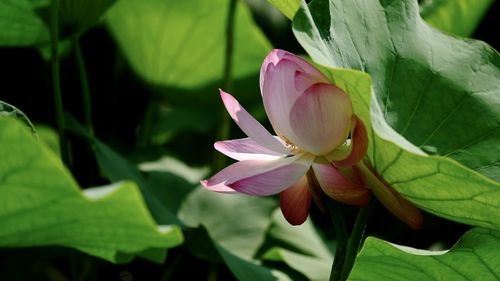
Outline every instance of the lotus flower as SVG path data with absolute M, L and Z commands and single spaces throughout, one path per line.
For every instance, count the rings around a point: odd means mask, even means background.
M 307 219 L 312 197 L 321 208 L 321 199 L 324 194 L 342 203 L 360 206 L 366 205 L 371 193 L 360 174 L 368 169 L 358 169 L 356 164 L 360 162 L 366 154 L 368 143 L 366 130 L 364 124 L 353 112 L 350 98 L 344 91 L 332 84 L 328 80 L 320 71 L 303 59 L 283 50 L 273 50 L 266 58 L 261 68 L 260 77 L 260 85 L 265 111 L 277 136 L 272 135 L 242 107 L 234 97 L 220 89 L 220 96 L 230 116 L 248 137 L 241 139 L 218 141 L 214 145 L 218 151 L 238 161 L 224 169 L 209 179 L 201 182 L 204 187 L 213 191 L 227 193 L 241 193 L 257 196 L 280 194 L 280 206 L 283 214 L 289 223 L 295 225 L 303 223 Z M 384 191 L 392 198 L 398 195 L 394 192 Z M 394 204 L 398 204 L 401 197 L 397 198 Z

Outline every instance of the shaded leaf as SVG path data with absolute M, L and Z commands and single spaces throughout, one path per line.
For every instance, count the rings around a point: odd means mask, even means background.
M 35 3 L 41 4 L 44 1 L 22 0 L 0 0 L 0 31 L 0 46 L 14 46 L 22 47 L 31 46 L 48 43 L 50 39 L 49 30 L 38 15 L 34 12 Z M 47 4 L 48 2 L 43 3 Z
M 497 231 L 475 228 L 465 234 L 455 246 L 448 251 L 442 251 L 436 252 L 416 249 L 392 244 L 376 238 L 371 237 L 367 238 L 348 280 L 389 280 L 406 281 L 416 280 L 500 280 L 500 270 L 500 235 Z
M 200 187 L 189 194 L 179 210 L 178 216 L 183 222 L 189 226 L 195 227 L 202 224 L 207 230 L 212 239 L 239 257 L 247 259 L 252 259 L 260 246 L 264 241 L 266 232 L 271 223 L 271 214 L 278 204 L 275 201 L 268 198 L 260 198 L 237 194 L 222 194 L 208 191 Z
M 269 230 L 268 235 L 281 243 L 274 243 L 274 245 L 279 244 L 284 248 L 295 251 L 305 255 L 324 258 L 328 260 L 333 258 L 332 253 L 326 243 L 317 231 L 310 219 L 306 220 L 302 225 L 296 226 L 291 225 L 284 219 L 280 209 L 276 209 L 272 215 L 273 222 Z
M 428 0 L 422 2 L 420 13 L 427 23 L 445 32 L 465 37 L 470 37 L 478 25 L 490 6 L 494 3 L 494 0 Z
M 43 145 L 39 143 L 21 126 L 14 120 L 3 117 L 0 121 L 0 192 L 0 216 L 2 220 L 2 228 L 0 228 L 0 247 L 18 247 L 58 245 L 74 248 L 89 254 L 114 262 L 126 262 L 139 255 L 158 262 L 163 262 L 166 253 L 164 249 L 176 246 L 182 242 L 183 238 L 179 228 L 175 226 L 157 226 L 145 206 L 136 185 L 130 182 L 123 182 L 107 186 L 90 188 L 82 192 L 70 174 L 63 166 L 59 159 Z
M 141 174 L 136 165 L 128 160 L 108 146 L 100 141 L 96 141 L 95 151 L 98 163 L 103 172 L 110 181 L 131 180 L 137 183 L 143 195 L 147 205 L 156 221 L 161 224 L 182 224 L 179 220 L 169 208 L 168 206 L 163 204 L 161 198 L 157 197 Z M 184 187 L 181 185 L 169 186 L 168 183 L 160 188 L 173 188 Z M 175 195 L 179 195 L 179 192 L 170 192 L 167 194 Z M 176 176 L 172 176 L 171 180 L 177 178 Z M 175 203 L 175 200 L 171 201 Z
M 319 281 L 328 280 L 330 275 L 331 264 L 333 261 L 333 255 L 330 259 L 323 257 L 322 258 L 309 256 L 297 253 L 283 248 L 275 247 L 266 252 L 263 256 L 263 259 L 273 261 L 281 261 L 286 263 L 290 267 L 296 270 L 302 274 L 307 277 L 308 280 Z
M 218 243 L 213 241 L 206 229 L 202 226 L 194 229 L 186 230 L 186 246 L 196 255 L 214 261 L 224 262 L 237 279 L 241 281 L 246 281 L 263 280 L 261 281 L 280 280 L 286 281 L 290 280 L 286 275 L 280 272 L 269 269 L 254 262 L 242 258 L 232 253 Z
M 169 181 L 160 186 L 155 186 L 155 180 L 150 179 L 146 180 L 136 164 L 132 162 L 120 154 L 104 143 L 91 137 L 86 129 L 75 120 L 71 115 L 66 116 L 68 130 L 87 140 L 93 144 L 97 162 L 102 172 L 107 179 L 111 181 L 132 180 L 138 185 L 148 207 L 156 221 L 161 224 L 182 224 L 180 220 L 175 216 L 173 211 L 178 207 L 163 204 L 167 201 L 162 201 L 163 198 L 157 197 L 158 193 L 162 193 L 162 188 L 178 188 L 181 190 L 185 189 L 190 190 L 192 185 L 174 175 L 168 178 Z M 185 192 L 174 191 L 168 194 L 176 196 L 174 200 L 168 200 L 168 202 L 175 202 L 183 197 Z
M 98 23 L 106 12 L 117 0 L 60 0 L 60 7 L 61 23 L 65 25 L 65 28 L 72 32 L 82 32 Z

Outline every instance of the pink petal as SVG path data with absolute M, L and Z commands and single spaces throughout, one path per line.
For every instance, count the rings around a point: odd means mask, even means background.
M 265 172 L 257 174 L 237 180 L 233 179 L 227 182 L 227 186 L 239 192 L 251 195 L 264 196 L 276 194 L 281 192 L 289 187 L 299 180 L 308 170 L 313 160 L 313 157 L 309 155 L 301 155 L 290 157 L 274 161 L 283 161 L 282 163 Z
M 281 154 L 288 154 L 289 150 L 279 141 L 275 138 L 256 120 L 242 107 L 234 97 L 220 89 L 220 94 L 224 104 L 228 112 L 232 118 L 246 135 L 248 136 L 257 143 L 262 146 L 269 149 Z
M 211 191 L 222 193 L 238 193 L 235 190 L 229 187 L 228 187 L 223 183 L 214 184 L 210 184 L 209 180 L 201 180 L 200 182 L 202 186 L 206 188 Z
M 370 190 L 369 190 L 358 183 L 360 182 L 351 181 L 339 172 L 335 167 L 328 163 L 313 163 L 312 166 L 314 172 L 317 180 L 320 186 L 326 194 L 335 200 L 343 203 L 352 205 L 363 206 L 367 204 L 370 196 Z
M 308 169 L 313 159 L 310 155 L 298 155 L 296 156 L 280 158 L 276 160 L 246 160 L 235 163 L 227 167 L 209 179 L 201 182 L 206 189 L 218 192 L 230 192 L 235 191 L 252 195 L 270 195 L 279 193 L 297 181 Z
M 336 166 L 352 166 L 362 160 L 366 154 L 368 147 L 368 139 L 367 132 L 365 126 L 361 120 L 355 115 L 353 115 L 352 119 L 351 140 L 352 150 L 348 157 L 342 160 L 334 162 Z
M 283 214 L 285 218 L 290 224 L 295 225 L 300 225 L 307 219 L 309 212 L 311 201 L 311 193 L 309 190 L 308 184 L 306 176 L 302 176 L 297 182 L 287 189 L 280 193 L 280 207 Z
M 214 144 L 215 149 L 229 157 L 239 161 L 248 160 L 275 160 L 284 156 L 276 152 L 266 148 L 260 145 L 253 140 L 249 138 L 245 138 L 241 139 L 237 139 L 224 141 L 219 141 Z
M 318 83 L 308 88 L 295 102 L 290 112 L 289 118 L 292 129 L 297 139 L 290 140 L 296 145 L 303 149 L 316 155 L 321 155 L 329 153 L 344 142 L 348 135 L 351 124 L 352 108 L 351 101 L 347 94 L 340 89 L 330 84 Z
M 319 71 L 313 66 L 304 59 L 289 52 L 283 50 L 277 49 L 273 49 L 268 55 L 265 59 L 261 67 L 260 76 L 260 81 L 261 93 L 264 94 L 263 88 L 264 80 L 266 80 L 268 67 L 271 64 L 275 66 L 282 60 L 286 59 L 293 62 L 299 66 L 301 71 L 320 78 L 320 81 L 316 81 L 318 82 L 322 81 L 324 82 L 328 81 L 320 71 Z
M 294 135 L 289 122 L 289 113 L 294 103 L 302 93 L 295 88 L 295 76 L 297 71 L 299 71 L 299 66 L 295 63 L 289 60 L 281 60 L 277 65 L 269 64 L 265 79 L 264 78 L 262 89 L 263 101 L 266 113 L 272 126 L 277 134 L 290 140 L 294 139 Z

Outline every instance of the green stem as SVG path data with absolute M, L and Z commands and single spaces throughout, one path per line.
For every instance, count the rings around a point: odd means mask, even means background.
M 59 0 L 52 0 L 51 5 L 51 22 L 50 26 L 51 42 L 51 62 L 52 80 L 54 101 L 54 105 L 56 113 L 56 120 L 60 143 L 60 149 L 62 160 L 69 167 L 70 162 L 68 142 L 66 137 L 65 128 L 65 122 L 64 115 L 60 79 L 60 70 L 58 49 L 59 35 Z
M 147 106 L 139 133 L 138 140 L 138 146 L 142 148 L 144 148 L 151 144 L 151 138 L 153 126 L 153 121 L 155 117 L 156 114 L 157 102 L 156 98 L 150 98 L 150 99 Z
M 366 228 L 367 222 L 375 205 L 376 205 L 377 200 L 375 196 L 371 196 L 369 204 L 360 210 L 357 217 L 350 237 L 347 246 L 347 250 L 344 265 L 341 273 L 340 280 L 347 280 L 350 273 L 354 264 L 356 257 L 363 243 L 364 239 L 364 232 Z
M 72 35 L 72 39 L 75 51 L 76 60 L 79 72 L 81 86 L 82 92 L 82 97 L 84 116 L 84 121 L 87 128 L 89 132 L 92 137 L 94 136 L 94 131 L 92 117 L 92 103 L 89 82 L 87 71 L 83 54 L 81 50 L 80 39 L 79 35 L 75 33 Z
M 224 64 L 223 81 L 223 90 L 231 92 L 232 80 L 233 52 L 234 46 L 234 33 L 235 17 L 237 0 L 230 0 L 228 10 L 226 25 L 226 33 L 225 56 Z M 228 138 L 230 133 L 230 119 L 228 114 L 222 109 L 223 115 L 221 116 L 222 120 L 219 131 L 217 135 L 219 140 L 224 140 Z M 214 169 L 219 170 L 225 166 L 226 159 L 222 154 L 217 153 L 214 160 Z
M 327 203 L 327 207 L 336 233 L 336 238 L 337 242 L 334 260 L 332 266 L 329 281 L 337 281 L 341 280 L 341 275 L 345 262 L 348 244 L 348 234 L 347 229 L 344 218 L 342 214 L 342 208 L 341 204 L 331 199 L 329 199 Z

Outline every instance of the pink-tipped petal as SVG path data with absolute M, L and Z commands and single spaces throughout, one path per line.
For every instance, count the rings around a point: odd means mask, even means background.
M 290 112 L 289 119 L 294 134 L 297 138 L 291 141 L 301 148 L 316 155 L 323 155 L 330 152 L 346 141 L 351 124 L 352 108 L 349 96 L 340 89 L 330 84 L 318 83 L 308 88 L 295 102 Z
M 231 188 L 227 187 L 224 183 L 212 184 L 209 183 L 209 180 L 201 180 L 200 182 L 202 186 L 211 191 L 222 193 L 238 193 L 238 192 Z
M 254 175 L 238 179 L 231 179 L 225 184 L 229 187 L 239 192 L 244 193 L 249 195 L 264 196 L 276 194 L 281 192 L 289 187 L 299 180 L 306 172 L 309 168 L 313 160 L 312 155 L 299 155 L 272 161 L 277 163 L 270 167 L 265 172 L 255 173 Z
M 300 225 L 307 219 L 309 212 L 311 201 L 311 194 L 309 189 L 307 180 L 306 176 L 302 176 L 297 182 L 287 189 L 280 193 L 280 207 L 283 215 L 288 222 L 292 225 Z
M 294 138 L 293 132 L 290 126 L 289 117 L 289 113 L 294 103 L 302 93 L 295 88 L 295 76 L 297 71 L 299 71 L 299 66 L 295 63 L 289 60 L 280 60 L 276 65 L 272 64 L 268 64 L 268 69 L 265 74 L 265 78 L 263 82 L 262 90 L 263 102 L 268 118 L 276 133 L 281 136 L 285 136 L 288 140 Z
M 246 135 L 248 136 L 257 143 L 262 146 L 269 149 L 281 154 L 286 154 L 290 151 L 279 141 L 275 138 L 256 120 L 242 107 L 234 97 L 220 89 L 220 94 L 224 104 L 228 112 L 232 118 Z
M 239 161 L 248 160 L 275 160 L 283 156 L 283 155 L 271 150 L 264 147 L 260 145 L 253 140 L 249 138 L 244 138 L 242 139 L 238 139 L 223 141 L 219 141 L 214 144 L 215 149 L 229 157 Z
M 280 158 L 276 160 L 246 160 L 234 163 L 219 172 L 208 180 L 202 181 L 202 185 L 207 189 L 218 192 L 230 192 L 235 191 L 252 195 L 270 195 L 279 193 L 297 181 L 305 172 L 309 167 L 312 161 L 312 156 L 306 155 L 299 155 L 295 156 Z
M 284 59 L 292 61 L 300 67 L 300 71 L 318 77 L 319 81 L 316 82 L 324 82 L 328 81 L 320 71 L 319 71 L 313 66 L 304 59 L 289 52 L 283 50 L 277 49 L 273 49 L 268 55 L 265 59 L 261 67 L 260 74 L 260 81 L 261 93 L 264 94 L 263 87 L 264 81 L 266 80 L 268 67 L 270 64 L 276 66 L 280 61 Z
M 337 201 L 347 204 L 359 206 L 363 206 L 367 204 L 370 196 L 370 190 L 364 187 L 357 182 L 351 181 L 336 169 L 335 167 L 328 163 L 313 163 L 312 167 L 317 180 L 323 191 L 330 197 Z
M 352 148 L 351 152 L 348 157 L 344 159 L 339 161 L 335 161 L 335 165 L 344 167 L 348 166 L 352 166 L 362 160 L 366 154 L 368 147 L 368 139 L 367 132 L 365 126 L 361 120 L 355 115 L 353 115 L 353 122 L 352 120 L 353 125 L 351 131 L 351 144 Z

